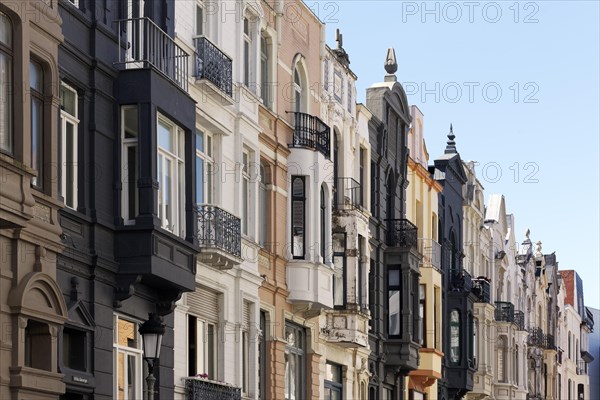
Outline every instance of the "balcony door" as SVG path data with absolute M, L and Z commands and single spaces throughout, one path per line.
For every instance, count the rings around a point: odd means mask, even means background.
M 144 0 L 126 0 L 126 15 L 125 13 L 127 39 L 126 60 L 128 68 L 142 68 L 143 66 L 142 60 L 144 60 L 145 56 L 143 49 L 144 33 Z

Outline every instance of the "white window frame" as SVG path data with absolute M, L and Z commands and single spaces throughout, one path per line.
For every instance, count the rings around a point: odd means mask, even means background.
M 253 50 L 252 48 L 253 44 L 253 24 L 251 21 L 251 16 L 245 15 L 242 21 L 242 33 L 243 38 L 242 55 L 243 68 L 242 75 L 242 82 L 248 89 L 252 80 L 253 74 L 252 75 L 253 69 L 252 70 Z
M 61 106 L 60 117 L 60 136 L 59 169 L 60 173 L 59 184 L 59 193 L 63 198 L 65 206 L 72 209 L 77 210 L 78 202 L 78 126 L 79 122 L 78 115 L 78 95 L 76 90 L 61 81 L 61 90 L 66 90 L 73 93 L 74 97 L 74 115 L 70 114 Z M 67 150 L 67 142 L 66 138 L 67 124 L 72 125 L 72 148 Z M 72 168 L 72 182 L 67 182 L 67 176 L 66 172 L 67 168 Z M 64 158 L 70 152 L 73 165 L 67 166 Z M 67 191 L 66 189 L 68 185 L 71 186 L 72 194 L 72 199 L 67 199 L 65 195 Z
M 191 313 L 187 318 L 187 323 L 190 324 L 190 316 L 196 318 L 196 368 L 197 374 L 208 374 L 208 379 L 217 380 L 218 367 L 218 349 L 217 344 L 218 328 L 216 324 Z M 212 346 L 213 357 L 212 364 L 210 366 L 209 351 L 209 346 Z M 208 335 L 209 330 L 209 326 L 212 326 L 212 338 Z M 187 331 L 189 333 L 189 327 Z M 189 365 L 189 359 L 187 364 Z
M 118 385 L 119 375 L 119 353 L 124 354 L 125 366 L 128 366 L 127 360 L 128 356 L 134 356 L 136 371 L 134 381 L 136 398 L 129 399 L 127 391 L 124 391 L 124 396 L 123 400 L 135 400 L 139 398 L 143 395 L 143 386 L 142 382 L 143 368 L 142 358 L 143 354 L 141 339 L 137 327 L 139 323 L 127 318 L 123 318 L 117 314 L 113 314 L 113 396 L 115 399 L 119 398 L 119 389 Z M 135 324 L 135 340 L 136 344 L 136 348 L 120 345 L 118 342 L 119 319 Z M 124 371 L 124 382 L 125 388 L 128 384 L 128 371 Z
M 121 163 L 122 197 L 122 215 L 125 225 L 131 225 L 135 224 L 135 219 L 139 211 L 139 189 L 137 189 L 137 182 L 129 182 L 127 171 L 128 161 L 128 151 L 131 147 L 135 149 L 136 157 L 136 168 L 135 177 L 139 180 L 139 151 L 138 140 L 140 132 L 139 131 L 139 122 L 137 136 L 134 138 L 126 138 L 125 131 L 125 111 L 135 109 L 138 113 L 138 122 L 139 120 L 139 110 L 137 105 L 121 106 L 121 127 L 122 153 Z M 132 184 L 136 187 L 135 194 L 136 192 L 135 207 L 135 215 L 129 215 L 129 189 Z
M 206 36 L 205 31 L 206 33 L 206 11 L 202 0 L 197 0 L 195 4 L 194 15 L 194 33 L 193 38 L 197 38 L 199 37 Z M 201 11 L 201 32 L 198 32 L 198 12 L 199 8 Z
M 185 237 L 185 173 L 184 169 L 185 157 L 185 136 L 182 129 L 163 115 L 159 114 L 157 118 L 157 177 L 159 182 L 158 199 L 158 210 L 162 228 L 172 233 L 181 237 Z M 171 151 L 160 146 L 158 135 L 160 125 L 168 128 L 171 134 Z M 163 188 L 161 183 L 165 182 L 166 172 L 170 174 L 170 187 L 168 193 Z M 166 205 L 167 193 L 171 199 L 171 222 L 167 217 L 167 203 Z M 167 168 L 169 160 L 171 163 L 171 170 Z
M 208 132 L 200 128 L 197 128 L 196 133 L 196 139 L 200 134 L 202 137 L 202 149 L 198 149 L 197 144 L 195 151 L 197 164 L 200 160 L 203 164 L 202 171 L 203 171 L 202 182 L 202 191 L 203 195 L 200 204 L 214 204 L 214 166 L 215 162 L 214 157 L 214 136 Z M 199 171 L 196 167 L 196 173 Z M 196 198 L 196 202 L 200 199 Z
M 249 237 L 254 237 L 253 230 L 252 216 L 254 211 L 253 192 L 254 194 L 253 185 L 254 183 L 251 174 L 250 167 L 254 165 L 254 152 L 247 147 L 244 147 L 242 152 L 241 175 L 242 182 L 241 187 L 241 197 L 240 210 L 242 234 Z
M 273 105 L 271 83 L 273 74 L 271 65 L 272 55 L 272 39 L 265 29 L 260 34 L 260 62 L 261 84 L 261 99 L 263 103 L 267 108 L 272 109 Z

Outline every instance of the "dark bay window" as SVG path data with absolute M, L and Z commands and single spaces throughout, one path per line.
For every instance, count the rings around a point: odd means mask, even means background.
M 10 20 L 6 14 L 0 12 L 0 151 L 6 152 L 12 154 L 13 150 L 12 114 L 13 108 L 12 59 L 13 54 L 12 31 L 12 25 Z
M 306 378 L 306 359 L 305 361 L 306 347 L 305 330 L 301 327 L 286 321 L 285 332 L 285 339 L 287 343 L 285 348 L 284 393 L 286 400 L 299 400 L 305 398 Z
M 305 215 L 306 209 L 305 205 L 306 201 L 305 186 L 305 176 L 292 176 L 292 203 L 291 207 L 292 239 L 292 255 L 294 259 L 304 259 L 305 255 Z
M 139 178 L 138 139 L 139 131 L 138 110 L 137 106 L 123 106 L 121 109 L 121 129 L 122 151 L 121 175 L 122 177 L 122 214 L 123 220 L 126 225 L 133 224 L 138 213 L 138 193 L 137 182 Z
M 77 209 L 78 180 L 78 126 L 79 122 L 78 115 L 78 97 L 77 93 L 74 89 L 63 83 L 60 90 L 61 96 L 60 129 L 58 154 L 59 156 L 59 178 L 58 182 L 59 192 L 66 206 L 73 209 Z
M 461 337 L 460 339 L 461 331 L 461 318 L 459 310 L 451 310 L 449 318 L 450 345 L 450 349 L 449 360 L 451 365 L 456 365 L 460 364 L 461 360 Z
M 346 233 L 334 233 L 332 236 L 333 258 L 334 276 L 333 289 L 334 307 L 343 307 L 346 303 Z
M 43 153 L 44 149 L 43 136 L 43 88 L 44 84 L 43 77 L 43 70 L 41 65 L 34 61 L 30 61 L 30 68 L 31 124 L 31 158 L 32 168 L 37 172 L 37 176 L 32 178 L 32 183 L 34 187 L 41 188 L 43 184 L 43 168 L 44 162 Z
M 387 293 L 389 314 L 388 319 L 388 335 L 397 337 L 401 336 L 401 271 L 399 267 L 388 269 Z
M 324 382 L 325 396 L 325 400 L 340 400 L 343 398 L 342 381 L 342 366 L 328 362 L 326 364 L 326 374 Z

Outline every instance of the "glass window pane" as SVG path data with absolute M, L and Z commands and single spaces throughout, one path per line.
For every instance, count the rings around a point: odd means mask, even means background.
M 11 59 L 6 55 L 0 52 L 0 82 L 3 82 L 0 85 L 0 149 L 7 151 L 12 151 L 12 66 Z M 0 17 L 4 14 L 0 13 Z
M 203 152 L 204 150 L 204 134 L 200 131 L 196 131 L 196 150 L 200 152 Z
M 334 276 L 334 305 L 339 306 L 344 304 L 344 295 L 345 297 L 344 288 L 344 256 L 333 256 Z
M 137 138 L 139 129 L 138 128 L 138 112 L 137 107 L 128 107 L 123 109 L 124 138 Z
M 61 86 L 61 105 L 63 110 L 69 114 L 73 116 L 77 117 L 77 106 L 76 102 L 77 96 L 74 91 L 69 89 L 64 86 Z
M 400 292 L 397 290 L 389 290 L 388 293 L 389 315 L 389 335 L 400 335 Z
M 134 219 L 137 215 L 137 146 L 127 146 L 127 174 L 128 202 L 128 215 L 129 219 Z
M 196 35 L 203 35 L 203 9 L 201 6 L 197 5 L 196 10 Z
M 206 179 L 205 196 L 205 200 L 208 204 L 212 204 L 213 172 L 213 164 L 209 162 L 206 162 L 205 181 Z
M 137 348 L 136 333 L 136 324 L 132 322 L 120 319 L 118 319 L 118 343 L 119 345 L 133 348 Z
M 201 157 L 196 157 L 196 192 L 197 190 L 196 197 L 196 203 L 201 205 L 204 201 L 204 190 L 203 186 L 204 176 L 204 162 Z
M 7 15 L 1 12 L 0 13 L 0 43 L 1 43 L 10 48 L 12 48 L 12 25 Z
M 65 143 L 66 148 L 65 161 L 65 165 L 61 166 L 64 170 L 66 174 L 65 203 L 68 207 L 73 207 L 74 203 L 74 195 L 75 197 L 74 189 L 76 182 L 74 182 L 75 170 L 76 166 L 74 162 L 75 151 L 76 151 L 74 144 L 74 126 L 70 122 L 66 122 Z
M 127 360 L 128 358 L 128 363 L 127 367 L 128 373 L 128 399 L 139 399 L 136 385 L 136 379 L 138 372 L 138 366 L 136 362 L 136 355 L 128 355 Z
M 171 152 L 173 147 L 172 144 L 173 137 L 172 136 L 172 132 L 169 126 L 159 121 L 158 126 L 158 142 L 159 146 L 167 151 Z
M 389 270 L 388 273 L 388 284 L 390 287 L 393 286 L 399 286 L 400 284 L 400 271 L 398 270 Z
M 119 400 L 125 400 L 125 387 L 126 383 L 125 378 L 125 373 L 126 369 L 125 362 L 125 356 L 122 352 L 118 352 L 117 361 L 117 388 L 118 386 L 117 396 Z
M 35 62 L 30 62 L 30 87 L 38 92 L 43 93 L 43 73 L 41 65 Z
M 32 145 L 32 167 L 38 172 L 38 176 L 32 179 L 33 185 L 41 185 L 43 178 L 42 174 L 43 170 L 42 168 L 43 164 L 43 154 L 42 131 L 43 106 L 42 101 L 32 96 L 31 105 L 31 123 Z

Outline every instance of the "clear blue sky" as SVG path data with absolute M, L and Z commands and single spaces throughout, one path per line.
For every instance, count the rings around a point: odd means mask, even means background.
M 340 28 L 353 70 L 358 76 L 358 100 L 364 103 L 366 87 L 383 80 L 383 64 L 388 46 L 395 46 L 398 65 L 397 79 L 405 85 L 410 103 L 418 106 L 424 114 L 425 139 L 432 160 L 443 152 L 449 125 L 453 123 L 458 148 L 464 160 L 476 160 L 481 164 L 476 171 L 488 194 L 501 193 L 506 196 L 507 212 L 515 214 L 517 241 L 522 241 L 526 229 L 530 227 L 532 241 L 542 240 L 544 253 L 556 251 L 561 269 L 576 269 L 583 279 L 586 305 L 600 307 L 599 220 L 599 169 L 600 11 L 598 1 L 477 2 L 451 2 L 363 1 L 306 1 L 327 26 L 327 43 L 334 48 L 336 28 Z

